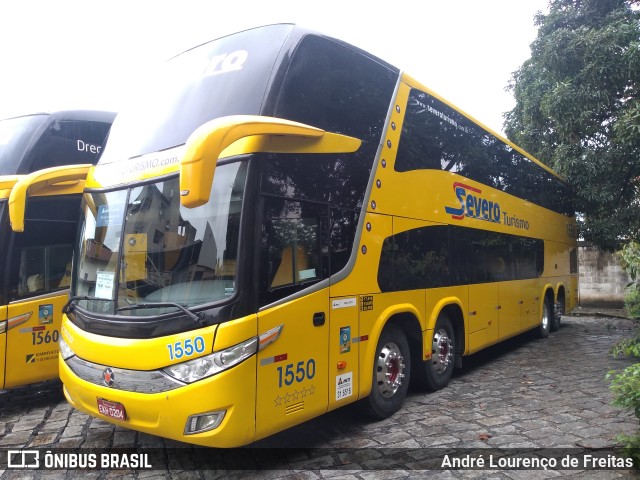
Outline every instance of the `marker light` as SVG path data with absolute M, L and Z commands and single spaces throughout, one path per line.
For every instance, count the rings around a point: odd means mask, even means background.
M 258 340 L 256 336 L 239 344 L 203 357 L 177 364 L 164 368 L 163 371 L 170 376 L 180 381 L 187 383 L 193 383 L 221 372 L 234 366 L 253 355 L 257 352 Z
M 75 354 L 65 341 L 61 335 L 59 342 L 59 352 L 62 357 L 63 360 L 66 360 L 71 357 L 75 355 Z
M 226 410 L 221 410 L 215 412 L 193 415 L 188 418 L 186 424 L 184 433 L 186 435 L 205 432 L 206 431 L 212 430 L 218 427 L 222 421 L 226 413 Z

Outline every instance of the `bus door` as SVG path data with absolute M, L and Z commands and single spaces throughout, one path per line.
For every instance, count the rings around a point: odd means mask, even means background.
M 55 295 L 37 297 L 11 303 L 8 307 L 8 320 L 9 328 L 6 335 L 7 343 L 6 349 L 5 388 L 9 388 L 45 380 L 57 377 L 58 365 L 58 353 L 59 327 L 61 320 L 61 310 L 68 297 L 57 292 Z M 37 278 L 28 283 L 33 288 L 44 287 L 43 278 Z
M 522 326 L 523 330 L 536 327 L 540 323 L 541 315 L 539 312 L 540 298 L 540 281 L 536 278 L 521 281 L 522 287 L 522 295 L 523 303 L 522 316 L 523 322 Z
M 499 287 L 500 303 L 499 334 L 500 338 L 504 338 L 516 335 L 522 330 L 522 311 L 524 307 L 524 302 L 521 281 L 514 280 L 512 281 L 502 282 Z
M 469 350 L 473 352 L 498 341 L 499 336 L 499 288 L 497 283 L 483 283 L 469 285 L 468 331 L 469 333 Z
M 327 246 L 328 210 L 326 205 L 309 202 L 291 201 L 279 198 L 265 198 L 263 212 L 260 285 L 262 310 L 258 314 L 258 330 L 261 342 L 257 368 L 256 430 L 257 439 L 327 412 L 328 390 L 329 315 L 330 309 L 328 278 L 328 250 Z
M 502 265 L 499 257 L 491 251 L 491 243 L 489 235 L 482 231 L 468 231 L 468 246 L 467 271 L 469 286 L 468 330 L 469 334 L 469 349 L 472 353 L 483 347 L 497 342 L 499 338 L 499 323 L 500 307 L 498 275 Z

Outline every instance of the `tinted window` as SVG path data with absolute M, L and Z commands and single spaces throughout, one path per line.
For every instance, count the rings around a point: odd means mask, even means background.
M 8 253 L 6 277 L 9 301 L 41 294 L 69 287 L 72 252 L 75 239 L 80 200 L 80 196 L 70 197 L 52 198 L 30 198 L 27 206 L 24 233 L 13 233 L 12 248 Z
M 381 291 L 395 291 L 469 284 L 484 283 L 537 278 L 542 274 L 544 262 L 544 244 L 542 240 L 448 225 L 436 225 L 403 232 L 386 238 L 384 242 L 378 272 L 378 280 Z
M 574 215 L 569 189 L 562 181 L 456 111 L 439 100 L 426 93 L 412 89 L 409 99 L 394 169 L 401 172 L 420 169 L 438 169 L 453 172 L 555 211 L 567 215 Z
M 360 211 L 368 181 L 368 165 L 363 158 L 353 154 L 304 156 L 292 154 L 265 154 L 258 160 L 263 169 L 261 187 L 262 193 L 272 196 L 309 200 L 327 206 L 329 214 L 329 225 L 328 229 L 329 239 L 331 275 L 338 272 L 346 265 L 351 254 Z
M 0 175 L 10 175 L 18 173 L 17 169 L 29 144 L 37 130 L 46 120 L 49 115 L 31 115 L 29 116 L 18 117 L 0 121 Z
M 292 201 L 276 198 L 265 198 L 264 217 L 262 231 L 262 243 L 260 263 L 261 269 L 260 279 L 261 305 L 267 304 L 291 294 L 309 285 L 329 276 L 328 233 L 328 210 L 326 206 L 307 202 Z
M 447 226 L 434 226 L 434 227 L 415 229 L 388 238 L 384 241 L 379 271 L 379 282 L 382 290 L 406 290 L 446 286 L 451 284 L 449 265 L 449 230 Z
M 277 102 L 275 116 L 302 122 L 331 132 L 344 134 L 361 139 L 364 143 L 360 150 L 372 162 L 382 131 L 398 76 L 394 71 L 362 53 L 326 38 L 308 35 L 301 42 L 294 54 Z
M 110 123 L 69 120 L 56 120 L 50 124 L 34 146 L 29 155 L 28 161 L 21 165 L 19 173 L 26 173 L 60 165 L 85 164 L 94 164 L 100 153 L 110 127 Z
M 570 252 L 570 274 L 577 274 L 578 272 L 578 260 L 577 249 L 573 248 Z
M 372 161 L 356 154 L 326 155 L 268 154 L 260 157 L 259 162 L 263 165 L 262 188 L 263 193 L 292 198 L 304 199 L 326 203 L 332 206 L 358 210 L 362 205 L 369 177 Z

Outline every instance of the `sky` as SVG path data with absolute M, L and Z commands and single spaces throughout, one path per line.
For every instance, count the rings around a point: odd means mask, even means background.
M 548 12 L 548 0 L 323 0 L 316 2 L 297 0 L 70 0 L 2 0 L 0 4 L 0 119 L 22 114 L 63 109 L 100 109 L 118 111 L 125 106 L 137 79 L 178 53 L 217 37 L 256 26 L 274 23 L 295 23 L 338 38 L 366 50 L 401 69 L 495 131 L 502 133 L 503 113 L 513 108 L 515 100 L 505 89 L 513 72 L 530 56 L 530 44 L 536 37 L 535 12 Z

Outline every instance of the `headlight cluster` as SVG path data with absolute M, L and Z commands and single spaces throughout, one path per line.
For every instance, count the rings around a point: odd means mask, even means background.
M 181 363 L 164 368 L 163 372 L 176 379 L 186 383 L 192 383 L 221 372 L 236 365 L 257 352 L 258 342 L 258 338 L 254 337 L 239 344 L 203 357 Z
M 62 336 L 61 335 L 59 342 L 59 352 L 63 359 L 64 360 L 66 360 L 76 354 L 73 351 L 68 345 Z

